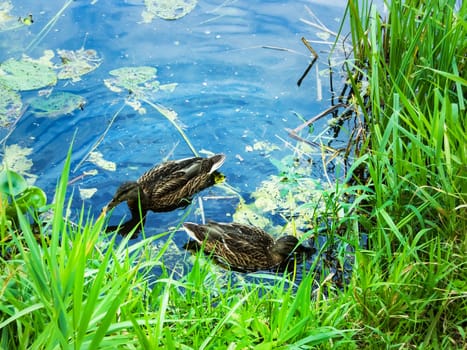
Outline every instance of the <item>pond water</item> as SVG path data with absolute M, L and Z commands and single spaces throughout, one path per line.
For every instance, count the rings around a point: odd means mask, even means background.
M 295 144 L 285 129 L 293 129 L 303 122 L 297 114 L 309 119 L 330 106 L 329 80 L 326 76 L 328 53 L 333 39 L 300 19 L 314 22 L 308 8 L 332 31 L 337 32 L 345 9 L 345 1 L 261 1 L 241 0 L 199 1 L 191 12 L 178 20 L 166 20 L 156 17 L 146 24 L 142 15 L 146 8 L 144 1 L 116 1 L 105 0 L 73 1 L 60 13 L 67 1 L 10 0 L 10 16 L 24 19 L 31 13 L 33 24 L 0 32 L 0 61 L 21 58 L 22 53 L 36 59 L 44 55 L 44 50 L 53 50 L 55 63 L 60 56 L 57 50 L 95 50 L 100 66 L 77 79 L 61 79 L 53 87 L 53 92 L 67 92 L 82 96 L 86 101 L 63 113 L 40 114 L 30 106 L 39 94 L 50 93 L 50 87 L 20 92 L 24 112 L 13 128 L 4 126 L 0 134 L 0 140 L 12 131 L 5 143 L 33 149 L 28 158 L 34 163 L 28 172 L 38 176 L 35 184 L 45 190 L 50 200 L 62 169 L 67 150 L 73 139 L 72 174 L 73 210 L 79 211 L 84 204 L 96 217 L 122 181 L 135 179 L 152 166 L 167 159 L 177 159 L 192 156 L 192 152 L 175 127 L 153 107 L 143 102 L 144 113 L 124 103 L 129 91 L 117 93 L 104 84 L 104 80 L 112 77 L 109 72 L 122 67 L 150 66 L 157 69 L 157 81 L 161 84 L 178 84 L 173 91 L 159 91 L 151 95 L 151 101 L 177 113 L 177 121 L 196 150 L 227 154 L 227 159 L 222 168 L 228 182 L 248 203 L 251 199 L 250 194 L 268 177 L 279 172 L 272 159 L 279 160 L 293 152 L 287 143 Z M 204 218 L 219 221 L 231 221 L 239 200 L 219 187 L 202 192 Z M 146 235 L 161 233 L 178 224 L 186 213 L 186 221 L 201 222 L 199 202 L 195 201 L 191 209 L 164 213 L 150 213 L 145 227 Z M 296 83 L 312 59 L 310 53 L 301 40 L 302 36 L 311 41 L 320 58 L 299 88 Z M 95 150 L 106 160 L 115 164 L 116 170 L 105 169 L 86 159 L 88 154 L 103 135 L 105 135 Z M 181 230 L 174 235 L 174 249 L 181 249 L 187 238 Z M 320 152 L 316 151 L 316 163 L 311 170 L 312 176 L 321 179 Z M 124 205 L 114 212 L 114 222 L 127 211 Z M 324 119 L 314 126 L 316 134 L 327 125 Z M 88 198 L 79 196 L 84 189 L 96 192 Z M 58 12 L 57 20 L 46 27 Z

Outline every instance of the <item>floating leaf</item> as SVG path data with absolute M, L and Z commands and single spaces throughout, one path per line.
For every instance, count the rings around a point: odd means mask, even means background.
M 262 152 L 265 154 L 269 154 L 273 151 L 276 150 L 280 150 L 280 147 L 276 145 L 269 142 L 263 141 L 258 141 L 252 146 L 248 145 L 244 148 L 247 152 L 258 151 Z
M 271 161 L 277 168 L 279 175 L 271 175 L 268 179 L 264 180 L 261 184 L 250 196 L 255 200 L 247 205 L 239 206 L 234 215 L 234 220 L 241 222 L 253 224 L 262 224 L 264 227 L 269 226 L 268 231 L 275 232 L 276 228 L 271 223 L 276 220 L 270 220 L 264 217 L 271 217 L 293 218 L 297 228 L 306 228 L 311 220 L 311 216 L 325 209 L 322 202 L 323 191 L 330 190 L 329 186 L 318 179 L 313 178 L 312 173 L 312 167 L 309 160 L 306 156 L 297 157 L 293 156 L 287 156 L 279 160 L 271 159 Z M 269 148 L 270 144 L 257 143 L 252 148 L 267 152 L 275 147 Z
M 99 152 L 91 152 L 89 155 L 88 161 L 92 162 L 93 163 L 101 168 L 105 170 L 115 171 L 116 170 L 116 166 L 115 162 L 110 161 L 106 160 L 103 158 L 103 154 Z
M 21 100 L 21 96 L 16 92 L 4 86 L 0 86 L 0 127 L 9 127 L 16 119 L 20 117 L 23 105 Z
M 197 0 L 145 0 L 146 10 L 142 12 L 143 22 L 146 23 L 150 23 L 155 16 L 168 20 L 174 20 L 183 17 L 192 11 L 197 4 Z
M 112 91 L 116 92 L 129 91 L 134 93 L 147 86 L 153 90 L 159 90 L 159 82 L 155 79 L 157 76 L 157 69 L 149 66 L 141 66 L 137 67 L 124 67 L 110 71 L 109 74 L 116 78 L 106 79 L 104 81 L 105 85 Z
M 235 214 L 234 212 L 233 218 L 235 222 L 247 224 L 264 228 L 264 229 L 271 228 L 272 224 L 271 220 L 265 217 L 256 207 L 253 203 L 249 204 L 241 203 L 236 209 Z
M 109 73 L 114 78 L 105 79 L 104 84 L 112 91 L 120 93 L 125 91 L 129 93 L 129 95 L 126 100 L 126 103 L 141 114 L 143 114 L 147 111 L 141 106 L 141 100 L 152 100 L 155 94 L 160 90 L 167 92 L 172 92 L 175 88 L 177 84 L 176 83 L 166 84 L 161 84 L 156 80 L 157 76 L 157 68 L 146 66 L 140 66 L 138 67 L 125 67 L 113 70 Z
M 86 100 L 82 96 L 66 92 L 54 92 L 49 96 L 40 96 L 33 98 L 29 102 L 33 113 L 37 116 L 56 117 L 61 115 L 70 114 L 77 109 L 82 109 L 86 102 Z
M 5 169 L 0 172 L 0 192 L 6 194 L 10 196 L 15 196 L 26 190 L 28 185 L 26 181 L 21 175 L 14 171 Z
M 44 50 L 44 52 L 42 56 L 36 59 L 35 59 L 23 54 L 22 60 L 26 62 L 34 63 L 46 66 L 52 69 L 54 68 L 54 64 L 53 64 L 52 60 L 55 56 L 53 50 L 48 49 L 50 50 Z
M 57 80 L 55 72 L 47 65 L 23 58 L 22 60 L 9 59 L 0 65 L 0 85 L 3 85 L 13 90 L 19 91 L 32 90 L 55 84 Z
M 83 188 L 79 188 L 79 191 L 81 199 L 84 200 L 90 199 L 97 191 L 97 188 L 91 188 L 87 189 Z
M 56 66 L 57 69 L 59 69 L 58 76 L 59 79 L 70 79 L 74 82 L 81 80 L 81 76 L 90 72 L 94 70 L 99 67 L 102 61 L 102 58 L 100 58 L 95 50 L 82 48 L 76 51 L 68 50 L 57 50 L 58 56 L 59 54 L 61 60 L 61 64 Z
M 28 188 L 23 192 L 22 192 L 20 197 L 16 199 L 16 204 L 25 211 L 28 208 L 32 207 L 38 209 L 43 207 L 46 205 L 47 199 L 45 192 L 37 186 L 32 186 Z

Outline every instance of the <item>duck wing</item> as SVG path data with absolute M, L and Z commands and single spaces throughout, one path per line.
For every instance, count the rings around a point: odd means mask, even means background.
M 224 241 L 233 242 L 243 242 L 243 244 L 255 246 L 266 247 L 271 247 L 274 243 L 274 239 L 266 232 L 262 229 L 258 227 L 243 224 L 235 223 L 226 223 L 208 222 L 206 225 L 211 228 L 216 227 L 216 232 L 222 232 L 222 234 Z
M 206 253 L 213 254 L 214 259 L 223 266 L 227 265 L 238 271 L 254 271 L 270 267 L 271 261 L 269 251 L 274 243 L 274 239 L 262 229 L 256 227 L 234 223 L 224 223 L 210 222 L 204 225 L 199 225 L 192 223 L 184 223 L 185 229 L 189 236 L 203 246 Z
M 205 158 L 197 157 L 165 162 L 148 171 L 137 180 L 140 186 L 148 197 L 154 211 L 168 211 L 180 207 L 185 206 L 191 202 L 191 199 L 194 194 L 215 183 L 213 173 L 221 166 L 225 159 L 224 155 L 220 154 L 209 158 Z
M 183 160 L 169 161 L 165 162 L 158 165 L 145 172 L 137 181 L 142 187 L 146 187 L 154 185 L 169 179 L 175 174 L 179 171 L 188 166 L 194 161 L 199 158 L 188 158 Z

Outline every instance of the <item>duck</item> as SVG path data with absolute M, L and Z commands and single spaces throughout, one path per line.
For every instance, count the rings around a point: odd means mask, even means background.
M 105 216 L 109 211 L 121 203 L 126 201 L 131 214 L 131 219 L 120 225 L 107 227 L 106 232 L 118 230 L 121 235 L 125 236 L 131 233 L 131 238 L 136 238 L 144 225 L 148 211 L 159 212 L 167 212 L 188 206 L 191 202 L 194 195 L 203 190 L 215 184 L 222 182 L 225 178 L 223 174 L 217 171 L 222 165 L 226 158 L 224 154 L 216 154 L 207 158 L 195 157 L 163 162 L 147 171 L 135 181 L 126 181 L 119 186 L 110 202 L 102 208 L 101 216 Z
M 222 267 L 239 272 L 253 272 L 261 270 L 269 270 L 282 267 L 292 256 L 294 252 L 306 252 L 310 249 L 301 245 L 296 237 L 291 235 L 286 235 L 279 238 L 275 239 L 261 228 L 244 224 L 236 223 L 223 223 L 211 221 L 205 224 L 198 224 L 190 222 L 184 222 L 183 227 L 186 232 L 192 239 L 185 245 L 185 249 L 193 251 L 203 250 L 205 254 L 211 256 L 216 263 Z

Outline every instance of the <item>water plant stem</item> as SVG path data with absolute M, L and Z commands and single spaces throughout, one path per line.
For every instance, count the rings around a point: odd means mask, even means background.
M 89 150 L 76 166 L 74 168 L 72 172 L 75 173 L 86 160 L 89 156 L 100 144 L 104 139 L 106 135 L 112 126 L 115 120 L 120 113 L 126 105 L 124 102 L 120 107 L 114 114 L 111 119 L 106 128 L 102 134 L 98 139 L 91 147 Z
M 144 98 L 140 99 L 152 107 L 160 113 L 174 126 L 188 146 L 192 152 L 194 156 L 198 157 L 200 155 L 199 154 L 196 150 L 183 130 L 177 122 L 175 118 L 176 117 L 169 115 L 171 114 L 169 110 L 160 104 L 154 103 Z

